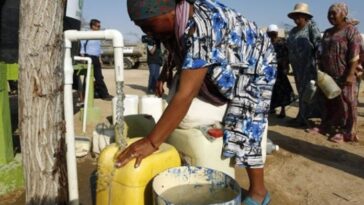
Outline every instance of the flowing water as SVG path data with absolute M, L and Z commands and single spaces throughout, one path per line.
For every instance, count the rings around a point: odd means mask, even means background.
M 115 116 L 116 122 L 114 122 L 115 126 L 115 140 L 118 145 L 124 148 L 127 146 L 126 139 L 127 136 L 125 136 L 123 135 L 124 127 L 124 118 L 123 114 L 124 110 L 123 99 L 124 101 L 125 96 L 123 92 L 124 82 L 117 82 L 116 85 L 116 94 L 117 98 L 116 105 L 116 111 Z

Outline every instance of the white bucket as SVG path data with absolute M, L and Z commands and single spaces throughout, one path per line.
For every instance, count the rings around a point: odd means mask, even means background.
M 147 96 L 143 96 L 140 98 L 139 109 L 139 114 L 147 114 L 153 116 L 154 119 L 157 123 L 160 118 L 164 110 L 165 104 L 164 106 L 165 103 L 163 99 L 155 96 L 153 95 L 145 95 Z
M 91 144 L 90 139 L 88 137 L 82 136 L 76 136 L 75 139 L 75 147 L 76 157 L 83 157 L 87 155 L 90 150 Z
M 336 83 L 332 78 L 332 77 L 325 73 L 321 71 L 318 71 L 318 77 L 317 84 L 318 86 L 322 91 L 328 99 L 332 99 L 340 95 L 341 94 L 341 90 Z
M 134 115 L 138 114 L 138 110 L 139 98 L 137 95 L 131 95 L 127 94 L 126 96 L 125 94 L 124 102 L 123 107 L 124 105 L 124 113 L 123 111 L 124 116 L 130 115 Z M 113 123 L 117 122 L 116 121 L 115 117 L 116 117 L 116 106 L 117 97 L 115 96 L 112 101 L 113 109 Z
M 206 204 L 225 205 L 241 205 L 241 189 L 238 183 L 231 177 L 221 172 L 206 168 L 198 167 L 184 166 L 182 167 L 177 167 L 168 169 L 159 174 L 154 178 L 152 183 L 154 204 L 159 205 L 184 204 L 198 204 L 202 205 Z
M 92 152 L 96 154 L 98 154 L 107 146 L 112 142 L 115 141 L 115 132 L 114 127 L 108 127 L 106 124 L 102 123 L 101 124 L 97 124 L 95 130 L 93 131 L 92 146 Z
M 139 98 L 137 95 L 127 95 L 129 94 L 125 95 L 124 104 L 124 115 L 133 115 L 138 114 L 138 110 Z

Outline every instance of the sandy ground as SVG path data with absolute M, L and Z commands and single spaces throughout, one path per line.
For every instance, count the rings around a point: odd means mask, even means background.
M 316 204 L 364 204 L 364 196 L 362 193 L 364 188 L 364 86 L 363 84 L 360 92 L 359 117 L 358 122 L 359 135 L 362 141 L 358 143 L 353 143 L 335 144 L 328 141 L 326 136 L 309 134 L 302 129 L 288 126 L 289 120 L 295 117 L 297 113 L 297 103 L 287 107 L 287 117 L 282 120 L 272 115 L 269 119 L 270 124 L 268 136 L 272 141 L 280 146 L 280 150 L 268 156 L 265 171 L 265 179 L 266 185 L 272 196 L 272 205 L 289 204 L 295 205 Z M 92 204 L 89 178 L 91 174 L 96 168 L 96 160 L 89 155 L 78 160 L 78 164 L 80 200 L 83 205 Z M 148 71 L 144 68 L 135 70 L 125 70 L 125 94 L 145 95 L 148 75 Z M 95 106 L 102 110 L 100 122 L 106 122 L 111 115 L 112 111 L 112 106 L 110 101 L 104 101 L 99 99 L 95 99 Z M 111 94 L 115 94 L 114 69 L 103 69 L 105 79 Z M 237 170 L 237 180 L 244 190 L 247 190 L 249 183 L 245 170 Z M 81 133 L 81 124 L 79 112 L 75 112 L 75 127 L 76 133 Z M 20 196 L 9 201 L 13 205 L 24 204 L 24 193 Z M 96 123 L 88 123 L 87 130 L 87 136 L 91 136 Z

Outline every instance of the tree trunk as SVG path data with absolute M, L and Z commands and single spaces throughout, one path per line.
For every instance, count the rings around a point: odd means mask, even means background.
M 24 167 L 24 173 L 26 184 L 26 204 L 67 204 L 68 199 L 67 188 L 67 179 L 65 157 L 65 133 L 63 117 L 63 72 L 62 68 L 63 50 L 63 31 L 64 0 L 56 0 L 52 1 L 44 0 L 22 0 L 20 6 L 19 62 L 19 121 L 22 155 Z

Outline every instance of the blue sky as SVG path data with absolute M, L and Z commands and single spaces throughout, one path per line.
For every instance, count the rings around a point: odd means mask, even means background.
M 103 28 L 112 29 L 116 29 L 122 32 L 126 41 L 134 41 L 142 35 L 141 30 L 130 21 L 126 7 L 126 0 L 84 0 L 83 17 L 87 22 L 92 18 L 96 18 L 100 20 Z M 302 1 L 282 0 L 219 0 L 224 4 L 233 8 L 242 14 L 250 20 L 254 21 L 261 27 L 263 27 L 273 23 L 281 26 L 285 24 L 289 24 L 294 25 L 293 21 L 287 17 L 287 14 L 292 11 L 295 3 Z M 340 1 L 326 0 L 304 0 L 303 2 L 308 3 L 310 7 L 310 11 L 319 27 L 322 31 L 331 26 L 327 19 L 327 11 L 330 5 Z M 364 0 L 342 0 L 339 2 L 345 2 L 349 7 L 349 16 L 350 16 L 355 18 L 362 22 L 358 25 L 360 32 L 364 33 Z

